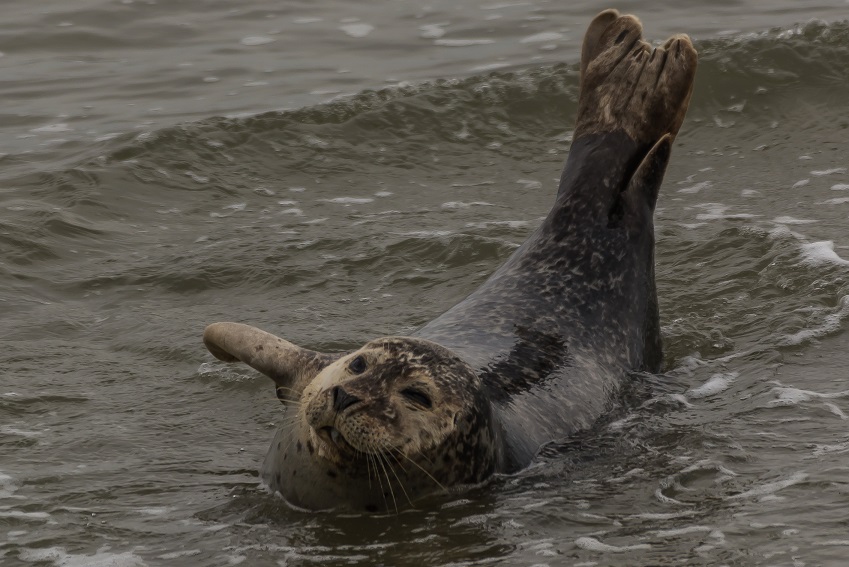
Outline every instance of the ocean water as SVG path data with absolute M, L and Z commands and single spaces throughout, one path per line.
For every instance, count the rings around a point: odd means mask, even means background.
M 641 17 L 650 40 L 689 32 L 701 56 L 691 108 L 675 145 L 656 213 L 658 289 L 666 354 L 663 374 L 640 378 L 639 394 L 599 428 L 549 449 L 527 471 L 399 514 L 373 517 L 296 511 L 260 487 L 257 470 L 283 412 L 268 379 L 247 368 L 215 362 L 199 340 L 205 324 L 223 319 L 253 324 L 305 346 L 326 350 L 350 349 L 375 336 L 411 332 L 467 295 L 501 263 L 547 213 L 569 145 L 576 107 L 579 49 L 584 27 L 606 5 L 595 2 L 432 2 L 286 1 L 4 0 L 0 39 L 0 503 L 0 564 L 12 566 L 307 565 L 440 565 L 581 566 L 688 565 L 841 566 L 849 555 L 849 349 L 849 1 L 630 2 L 616 7 Z

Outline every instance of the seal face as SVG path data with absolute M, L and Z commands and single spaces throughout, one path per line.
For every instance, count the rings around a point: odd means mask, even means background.
M 337 360 L 322 370 L 302 393 L 298 419 L 308 426 L 309 440 L 315 448 L 315 457 L 344 470 L 349 474 L 365 472 L 367 477 L 392 476 L 384 479 L 389 485 L 400 469 L 408 479 L 418 476 L 425 485 L 430 479 L 434 487 L 480 481 L 483 475 L 494 471 L 499 453 L 487 437 L 487 427 L 477 422 L 487 414 L 487 405 L 479 403 L 480 380 L 474 371 L 448 350 L 427 341 L 406 337 L 390 337 L 369 342 L 362 348 Z M 482 461 L 473 467 L 446 468 L 441 455 L 448 453 L 464 459 L 451 459 L 457 462 Z
M 293 504 L 309 509 L 346 508 L 374 511 L 395 509 L 452 486 L 480 483 L 494 473 L 514 471 L 528 465 L 541 446 L 589 426 L 607 411 L 615 394 L 633 370 L 658 370 L 662 356 L 654 271 L 653 213 L 674 138 L 687 110 L 698 57 L 687 35 L 677 35 L 655 49 L 643 40 L 639 20 L 608 9 L 597 16 L 587 30 L 581 56 L 581 88 L 574 139 L 552 210 L 537 230 L 477 291 L 411 336 L 375 339 L 353 352 L 331 355 L 307 350 L 258 329 L 237 323 L 214 323 L 204 331 L 204 343 L 221 361 L 243 361 L 276 381 L 278 397 L 295 412 L 292 421 L 279 429 L 260 472 L 264 481 Z
M 480 483 L 503 466 L 503 451 L 494 436 L 496 429 L 488 399 L 483 395 L 480 378 L 474 370 L 448 349 L 424 339 L 411 337 L 388 337 L 373 340 L 356 351 L 337 357 L 322 359 L 300 349 L 254 328 L 233 323 L 217 323 L 208 327 L 204 338 L 213 345 L 240 334 L 250 335 L 254 354 L 274 353 L 276 364 L 281 365 L 281 357 L 289 357 L 302 365 L 304 360 L 314 361 L 311 368 L 314 374 L 296 398 L 285 383 L 291 382 L 291 375 L 278 376 L 278 394 L 296 415 L 292 427 L 281 427 L 269 451 L 261 475 L 266 484 L 296 505 L 314 510 L 344 506 L 374 511 L 393 510 L 412 503 L 417 497 L 458 485 Z M 262 365 L 255 357 L 252 364 Z
M 419 339 L 395 337 L 371 341 L 362 348 L 337 360 L 322 370 L 303 391 L 299 418 L 309 425 L 311 438 L 319 448 L 318 456 L 338 463 L 383 452 L 410 459 L 419 454 L 431 451 L 450 437 L 460 419 L 466 419 L 474 405 L 474 394 L 480 387 L 480 381 L 474 371 L 446 349 Z

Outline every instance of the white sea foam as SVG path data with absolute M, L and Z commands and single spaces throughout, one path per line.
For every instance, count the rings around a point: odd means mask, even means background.
M 627 517 L 631 519 L 660 520 L 666 520 L 677 519 L 692 516 L 697 513 L 693 510 L 686 510 L 678 512 L 656 513 L 645 513 L 635 514 Z
M 488 180 L 483 181 L 474 182 L 466 183 L 452 183 L 450 187 L 478 187 L 483 186 L 494 185 L 494 181 Z
M 31 520 L 33 521 L 46 520 L 50 518 L 49 514 L 45 512 L 25 512 L 17 510 L 0 510 L 0 518 L 12 518 L 20 520 Z
M 236 203 L 222 207 L 222 210 L 227 211 L 223 213 L 213 212 L 210 213 L 210 217 L 215 218 L 226 218 L 234 214 L 234 213 L 242 211 L 246 209 L 247 205 L 246 203 Z
M 820 242 L 806 243 L 802 243 L 802 254 L 804 263 L 815 265 L 830 264 L 845 265 L 849 265 L 849 261 L 842 258 L 834 251 L 834 241 L 818 241 Z
M 841 174 L 846 173 L 847 169 L 845 168 L 832 168 L 830 169 L 820 170 L 816 170 L 809 172 L 814 176 L 826 176 L 834 174 Z
M 541 43 L 555 41 L 563 39 L 565 36 L 564 34 L 557 32 L 541 32 L 526 37 L 520 40 L 520 43 Z
M 732 220 L 741 220 L 753 218 L 759 216 L 747 213 L 734 213 L 730 214 L 726 212 L 729 208 L 728 206 L 717 203 L 706 203 L 697 206 L 707 211 L 696 215 L 696 220 L 719 220 L 723 219 Z
M 528 225 L 527 221 L 516 220 L 512 221 L 493 221 L 473 223 L 466 223 L 465 227 L 472 228 L 479 228 L 483 229 L 495 226 L 507 227 L 512 229 L 519 228 L 524 228 Z
M 849 202 L 849 197 L 843 197 L 837 198 L 828 199 L 824 201 L 815 203 L 821 205 L 835 205 L 844 204 Z
M 5 425 L 0 426 L 0 433 L 7 435 L 12 435 L 27 438 L 33 438 L 41 436 L 44 432 L 34 431 L 30 431 L 17 428 Z M 0 478 L 0 485 L 2 485 L 2 478 Z
M 720 374 L 714 374 L 707 382 L 700 386 L 692 389 L 685 393 L 688 399 L 698 399 L 712 396 L 727 390 L 740 374 L 736 372 Z
M 847 420 L 849 418 L 842 409 L 835 404 L 830 402 L 825 402 L 823 405 L 833 414 L 843 420 Z
M 479 201 L 471 202 L 449 201 L 451 202 L 446 202 L 441 205 L 441 208 L 446 209 L 465 209 L 469 208 L 473 206 L 491 206 L 493 204 Z
M 794 239 L 802 242 L 805 238 L 800 234 L 795 232 L 788 227 L 790 226 L 778 224 L 773 226 L 768 233 L 769 240 L 775 240 Z
M 593 537 L 581 537 L 575 540 L 575 544 L 580 548 L 592 551 L 615 553 L 622 553 L 637 550 L 646 550 L 651 549 L 651 545 L 647 544 L 640 544 L 620 546 L 616 546 L 604 543 Z
M 827 454 L 840 454 L 849 452 L 849 441 L 836 444 L 819 444 L 814 446 L 813 455 L 817 457 Z
M 437 39 L 442 37 L 446 33 L 445 26 L 449 25 L 449 22 L 440 22 L 442 23 L 424 24 L 419 27 L 420 32 L 420 37 L 426 39 Z
M 0 471 L 0 498 L 7 498 L 11 497 L 18 488 L 17 484 L 12 477 Z
M 313 135 L 305 135 L 303 138 L 304 141 L 309 144 L 316 147 L 325 148 L 331 144 L 329 142 L 323 139 Z
M 665 530 L 658 530 L 651 533 L 658 537 L 676 537 L 682 535 L 687 535 L 697 533 L 712 532 L 714 528 L 707 526 L 700 526 L 691 526 Z
M 488 525 L 492 520 L 496 519 L 497 515 L 493 513 L 487 514 L 477 514 L 466 516 L 450 525 L 451 527 L 468 526 L 481 526 Z
M 70 554 L 63 548 L 59 547 L 52 547 L 41 549 L 22 549 L 19 555 L 20 559 L 28 562 L 39 563 L 51 562 L 58 567 L 146 567 L 147 565 L 142 558 L 132 552 L 116 553 L 110 552 L 108 547 L 102 547 L 94 555 Z
M 611 483 L 619 483 L 627 480 L 636 476 L 639 476 L 645 473 L 645 469 L 639 468 L 634 468 L 617 477 L 612 477 L 607 479 L 606 482 Z
M 340 30 L 351 37 L 360 38 L 367 36 L 375 29 L 374 26 L 366 23 L 349 23 L 339 27 Z
M 836 184 L 831 187 L 831 190 L 841 190 L 839 191 L 849 190 L 849 184 Z
M 256 46 L 271 43 L 275 39 L 267 36 L 249 36 L 241 39 L 240 43 L 246 46 Z
M 495 39 L 485 38 L 475 38 L 463 39 L 457 38 L 455 39 L 436 39 L 434 42 L 435 45 L 450 47 L 466 47 L 470 46 L 491 44 L 495 43 Z
M 714 461 L 707 459 L 703 459 L 686 467 L 679 472 L 678 475 L 686 475 L 694 472 L 711 471 L 728 476 L 738 476 L 735 472 L 723 465 Z
M 183 173 L 196 182 L 204 184 L 208 182 L 209 178 L 205 176 L 200 175 L 190 171 L 186 171 Z
M 518 2 L 508 2 L 498 3 L 486 5 L 481 5 L 480 8 L 482 10 L 498 10 L 508 8 L 516 7 L 527 6 L 531 4 L 531 2 L 525 1 Z
M 808 474 L 802 471 L 800 471 L 791 475 L 788 479 L 766 483 L 743 492 L 726 497 L 726 499 L 731 500 L 743 499 L 748 498 L 770 496 L 781 490 L 803 482 L 808 478 Z
M 173 510 L 173 508 L 167 507 L 149 507 L 147 508 L 141 508 L 136 511 L 141 514 L 151 516 L 162 516 Z
M 542 187 L 542 183 L 540 181 L 531 179 L 517 179 L 515 182 L 522 185 L 524 189 L 528 189 L 529 190 L 534 189 L 538 189 Z
M 798 219 L 793 217 L 787 216 L 780 216 L 773 219 L 773 222 L 780 224 L 809 224 L 819 222 L 811 219 Z
M 783 386 L 779 386 L 772 389 L 771 392 L 777 398 L 767 403 L 767 407 L 775 407 L 795 405 L 815 399 L 840 399 L 849 398 L 849 390 L 835 392 L 825 393 Z
M 199 555 L 203 552 L 199 549 L 193 549 L 191 550 L 183 550 L 162 554 L 158 556 L 159 559 L 170 560 Z
M 794 183 L 792 186 L 793 189 L 800 188 L 809 184 L 810 183 L 810 179 L 809 178 L 805 178 Z
M 496 62 L 479 65 L 474 66 L 469 68 L 469 72 L 477 73 L 486 72 L 495 70 L 510 66 L 512 63 L 505 61 L 500 62 Z
M 336 204 L 350 205 L 357 204 L 364 204 L 373 202 L 375 200 L 372 198 L 340 197 L 335 198 L 327 199 L 322 199 L 323 201 Z
M 711 181 L 702 181 L 694 185 L 677 190 L 678 193 L 690 194 L 694 194 L 699 192 L 704 189 L 711 187 L 712 183 Z
M 54 133 L 71 131 L 73 129 L 66 123 L 57 123 L 35 128 L 30 130 L 30 132 L 39 133 Z
M 453 235 L 451 231 L 442 230 L 438 230 L 430 231 L 427 230 L 423 231 L 415 231 L 400 233 L 400 236 L 416 238 L 441 238 Z
M 675 505 L 682 506 L 687 505 L 683 502 L 663 494 L 663 488 L 658 488 L 654 493 L 655 498 L 662 503 Z

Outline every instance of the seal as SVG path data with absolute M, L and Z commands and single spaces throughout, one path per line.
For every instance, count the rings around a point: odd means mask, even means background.
M 271 377 L 291 419 L 278 430 L 260 472 L 264 482 L 293 505 L 312 510 L 335 508 L 388 512 L 452 487 L 481 483 L 495 473 L 511 473 L 527 466 L 542 446 L 589 427 L 608 411 L 633 370 L 658 371 L 662 358 L 654 268 L 654 209 L 673 143 L 688 107 L 697 63 L 697 54 L 687 35 L 676 35 L 654 49 L 643 38 L 639 19 L 607 9 L 590 23 L 582 48 L 579 103 L 573 140 L 553 207 L 541 225 L 484 284 L 452 308 L 408 337 L 378 338 L 349 353 L 326 354 L 305 349 L 257 328 L 237 323 L 215 323 L 206 328 L 203 341 L 215 357 L 227 362 L 241 361 Z

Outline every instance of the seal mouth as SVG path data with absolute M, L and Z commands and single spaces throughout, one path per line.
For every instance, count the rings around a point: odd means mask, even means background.
M 340 432 L 335 427 L 329 426 L 325 426 L 318 429 L 316 432 L 319 437 L 325 444 L 339 452 L 339 453 L 351 455 L 355 453 L 355 449 L 351 446 Z

